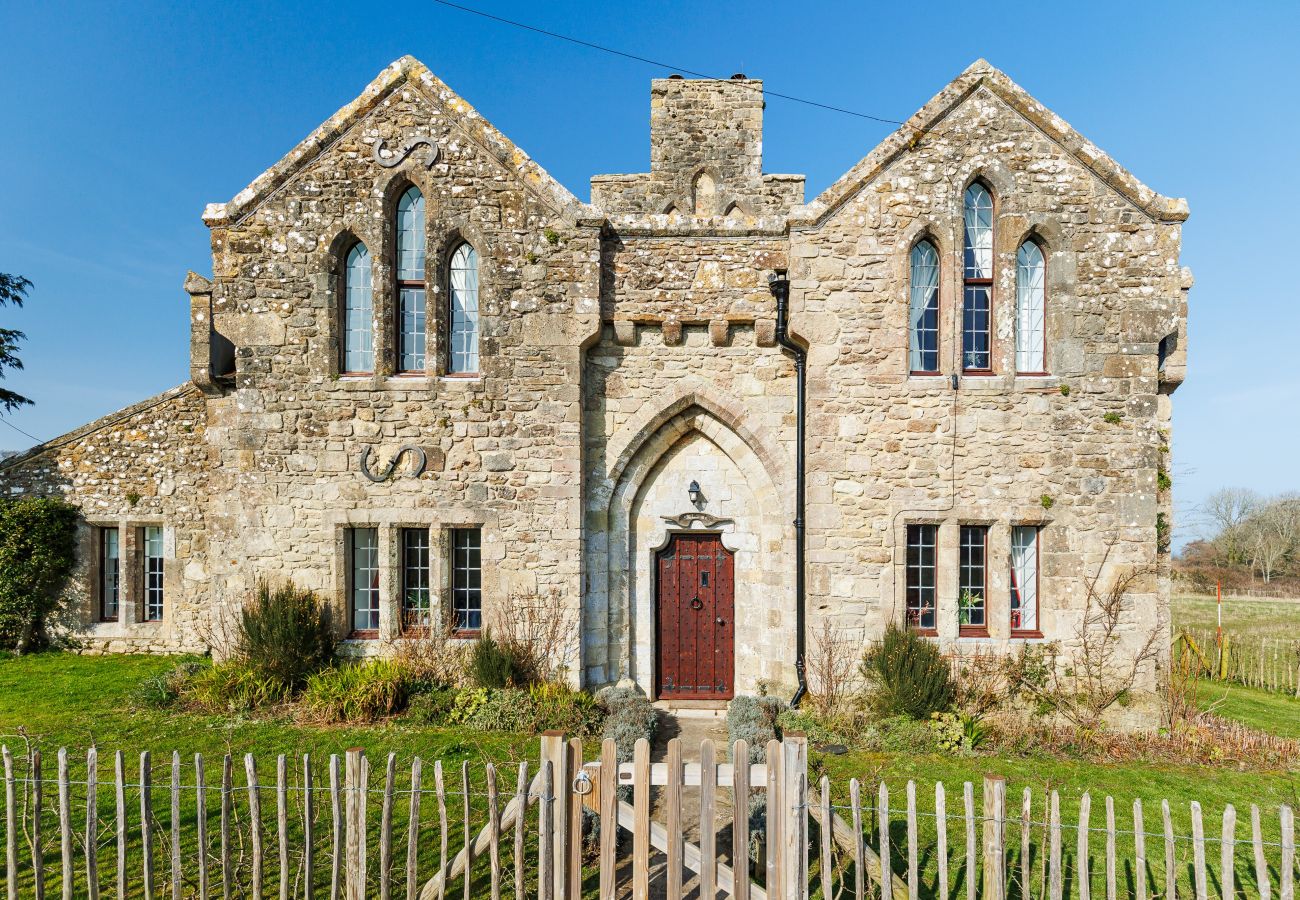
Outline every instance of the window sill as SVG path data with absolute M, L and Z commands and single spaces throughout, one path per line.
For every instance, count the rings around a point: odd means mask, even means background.
M 1044 638 L 1043 632 L 1035 630 L 1033 631 L 1025 631 L 1013 630 L 1010 634 L 1010 639 L 1015 640 L 1040 640 Z
M 911 630 L 920 637 L 938 637 L 938 633 L 937 629 L 929 628 L 920 628 L 912 627 Z
M 467 382 L 482 381 L 482 373 L 446 373 L 438 377 L 443 381 L 458 382 Z
M 378 630 L 361 630 L 357 631 L 353 631 L 347 636 L 346 640 L 364 641 L 377 640 L 379 636 Z
M 469 630 L 471 629 L 461 630 L 457 629 L 452 631 L 451 635 L 452 639 L 463 640 L 476 640 L 480 638 L 481 634 L 481 629 Z
M 958 638 L 988 638 L 990 635 L 987 627 L 979 626 L 959 626 Z
M 961 372 L 961 377 L 977 377 L 981 378 L 992 377 L 995 375 L 994 371 L 990 369 L 966 369 Z

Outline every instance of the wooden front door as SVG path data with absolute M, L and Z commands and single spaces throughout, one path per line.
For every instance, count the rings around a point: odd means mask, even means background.
M 673 534 L 667 546 L 656 555 L 657 666 L 655 671 L 658 699 L 730 699 L 734 692 L 734 559 L 717 534 Z

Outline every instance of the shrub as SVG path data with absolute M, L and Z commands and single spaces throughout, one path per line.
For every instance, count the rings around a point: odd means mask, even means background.
M 265 675 L 274 677 L 294 691 L 302 690 L 309 676 L 329 666 L 336 644 L 330 609 L 312 591 L 300 589 L 287 582 L 273 586 L 265 582 L 258 582 L 255 597 L 243 607 L 239 620 L 237 650 L 240 655 Z
M 882 716 L 906 715 L 914 719 L 927 719 L 932 713 L 947 711 L 954 703 L 956 692 L 950 669 L 937 647 L 910 630 L 891 623 L 880 640 L 865 652 L 860 668 L 861 673 L 871 686 L 868 701 L 875 711 Z
M 63 588 L 75 560 L 77 509 L 59 499 L 27 497 L 0 502 L 0 648 L 16 650 L 20 654 L 42 649 L 50 645 L 49 620 L 59 612 Z
M 186 704 L 203 711 L 214 713 L 246 712 L 287 702 L 291 696 L 290 687 L 275 676 L 267 674 L 244 659 L 232 659 L 197 671 L 191 675 L 179 692 L 181 698 Z
M 588 737 L 599 732 L 605 716 L 605 711 L 589 693 L 576 691 L 566 685 L 558 684 L 539 684 L 529 687 L 528 693 L 535 712 L 534 731 L 558 730 L 573 736 Z
M 166 709 L 176 704 L 191 678 L 199 672 L 207 668 L 205 664 L 198 662 L 189 662 L 162 673 L 147 677 L 131 691 L 128 700 L 131 707 L 138 709 Z
M 362 662 L 345 664 L 322 671 L 309 677 L 300 701 L 303 716 L 311 721 L 330 723 L 355 722 L 371 722 L 400 712 L 406 707 L 410 684 L 410 673 L 399 661 L 388 659 L 373 659 Z
M 441 726 L 446 724 L 459 692 L 451 688 L 439 686 L 433 686 L 412 694 L 408 701 L 407 715 L 415 723 L 428 726 Z
M 728 742 L 732 747 L 737 740 L 748 741 L 750 761 L 754 763 L 762 762 L 766 757 L 766 743 L 779 738 L 777 726 L 779 716 L 788 706 L 778 698 L 769 696 L 758 697 L 738 695 L 728 704 L 727 713 Z
M 932 714 L 930 723 L 938 749 L 944 752 L 953 752 L 957 751 L 968 752 L 975 750 L 983 743 L 986 733 L 979 719 L 973 716 L 951 712 L 936 712 Z
M 470 660 L 470 670 L 472 682 L 480 688 L 498 689 L 517 684 L 525 683 L 524 675 L 514 656 L 507 647 L 495 640 L 490 630 L 485 630 L 473 649 Z
M 453 632 L 449 626 L 430 628 L 417 636 L 405 638 L 397 643 L 395 656 L 408 668 L 414 680 L 431 686 L 454 687 L 462 686 L 467 680 L 472 647 L 463 642 L 453 640 Z
M 557 589 L 539 594 L 513 594 L 497 610 L 492 622 L 493 639 L 514 659 L 516 683 L 520 685 L 544 682 L 562 682 L 575 659 L 577 652 L 577 620 L 575 611 L 565 606 L 562 595 Z
M 613 739 L 616 745 L 619 762 L 632 761 L 636 740 L 644 738 L 653 744 L 659 726 L 658 712 L 646 697 L 635 688 L 619 687 L 610 687 L 597 692 L 596 701 L 606 712 L 602 733 L 603 739 Z
M 535 707 L 527 691 L 516 688 L 493 689 L 481 688 L 473 688 L 460 691 L 450 717 L 451 721 L 479 731 L 522 732 L 530 731 L 535 720 Z

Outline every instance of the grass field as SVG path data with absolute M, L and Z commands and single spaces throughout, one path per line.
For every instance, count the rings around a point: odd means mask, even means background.
M 1245 638 L 1300 636 L 1300 600 L 1288 601 L 1281 600 L 1228 597 L 1223 602 L 1223 628 Z M 1217 623 L 1216 598 L 1188 595 L 1175 595 L 1170 602 L 1174 631 L 1184 627 L 1214 629 Z

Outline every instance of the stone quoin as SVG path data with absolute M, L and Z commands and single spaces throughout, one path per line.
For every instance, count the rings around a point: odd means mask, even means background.
M 1185 375 L 1188 272 L 1178 261 L 1187 203 L 1155 194 L 999 71 L 978 60 L 817 198 L 805 202 L 803 177 L 762 171 L 763 82 L 669 78 L 651 82 L 650 172 L 596 176 L 583 204 L 415 59 L 402 58 L 231 201 L 208 206 L 212 277 L 189 273 L 190 381 L 3 462 L 4 495 L 60 495 L 83 511 L 79 559 L 71 588 L 77 638 L 95 651 L 208 651 L 260 580 L 289 579 L 330 599 L 351 653 L 384 653 L 423 628 L 450 625 L 466 640 L 532 598 L 553 597 L 574 621 L 572 681 L 592 687 L 632 678 L 654 698 L 724 699 L 736 693 L 793 691 L 796 680 L 796 384 L 793 354 L 779 344 L 772 282 L 789 279 L 789 337 L 806 351 L 806 626 L 811 637 L 827 622 L 865 644 L 893 620 L 925 630 L 949 650 L 1007 650 L 1030 640 L 1076 641 L 1090 580 L 1138 569 L 1121 635 L 1130 654 L 1154 631 L 1168 648 L 1171 396 Z M 1153 688 L 1167 652 L 1146 667 L 1140 684 Z

